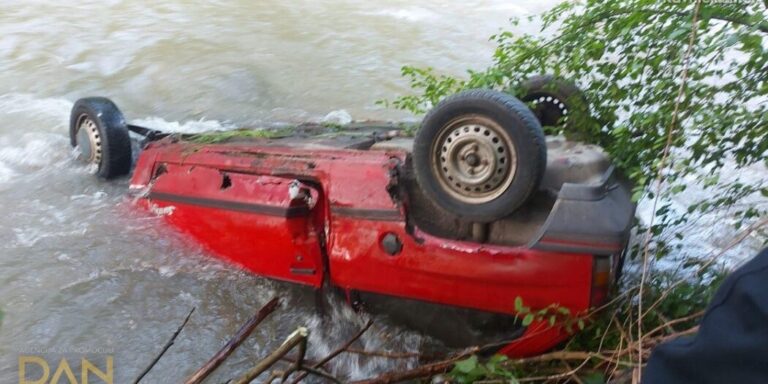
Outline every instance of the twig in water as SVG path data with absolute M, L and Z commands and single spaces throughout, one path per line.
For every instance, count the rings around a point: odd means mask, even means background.
M 306 342 L 309 332 L 305 327 L 300 327 L 290 335 L 288 337 L 279 347 L 257 363 L 254 367 L 250 369 L 233 383 L 236 384 L 248 384 L 257 377 L 272 366 L 288 353 L 296 346 Z M 297 360 L 297 365 L 301 365 L 301 354 Z M 283 377 L 290 372 L 290 370 L 283 372 Z
M 354 382 L 351 384 L 389 384 L 396 383 L 429 377 L 446 372 L 452 368 L 456 362 L 468 357 L 478 352 L 481 348 L 475 347 L 467 349 L 455 356 L 449 359 L 425 365 L 404 371 L 389 372 L 376 377 Z
M 368 320 L 364 327 L 355 335 L 351 338 L 343 345 L 322 359 L 316 364 L 311 368 L 317 369 L 321 369 L 324 365 L 337 356 L 348 349 L 351 345 L 363 335 L 373 324 L 372 320 Z M 304 371 L 295 379 L 290 384 L 296 384 L 305 378 L 309 373 L 306 371 Z
M 409 352 L 399 352 L 377 351 L 370 351 L 358 349 L 348 348 L 343 352 L 354 354 L 377 357 L 381 357 L 393 359 L 401 359 L 418 358 L 421 356 L 419 353 Z
M 281 378 L 281 383 L 285 381 L 292 373 L 302 370 L 305 364 L 305 359 L 307 348 L 307 335 L 305 335 L 300 341 L 298 345 L 299 347 L 298 355 L 292 367 L 284 372 Z
M 308 367 L 307 366 L 303 366 L 302 365 L 301 370 L 307 373 L 321 377 L 333 382 L 337 384 L 342 384 L 342 383 L 339 379 L 328 373 L 320 369 Z
M 189 320 L 192 314 L 197 308 L 193 307 L 188 314 L 182 323 L 177 329 L 172 336 L 164 346 L 161 351 L 154 359 L 137 378 L 134 382 L 134 384 L 138 384 L 150 371 L 157 363 L 170 347 L 174 344 L 175 340 L 185 326 Z
M 248 320 L 228 342 L 203 366 L 185 381 L 185 384 L 199 384 L 225 361 L 234 351 L 253 331 L 262 321 L 276 309 L 279 303 L 279 298 L 273 298 Z
M 280 359 L 280 360 L 287 363 L 296 364 L 298 360 L 295 358 L 289 356 L 285 356 Z M 304 358 L 303 360 L 303 364 L 312 366 L 316 364 L 316 361 L 314 361 Z
M 275 370 L 273 371 L 272 371 L 270 375 L 264 383 L 267 384 L 271 384 L 274 380 L 279 378 L 283 376 L 284 372 L 285 371 Z

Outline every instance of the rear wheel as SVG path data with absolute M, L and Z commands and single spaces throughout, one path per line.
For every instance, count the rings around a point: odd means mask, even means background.
M 71 112 L 70 123 L 70 144 L 78 149 L 78 159 L 86 163 L 94 165 L 97 169 L 96 174 L 100 177 L 107 179 L 124 175 L 129 172 L 132 160 L 131 145 L 128 128 L 122 113 L 112 101 L 107 98 L 96 97 L 80 99 L 76 102 Z
M 521 84 L 521 100 L 530 104 L 533 112 L 547 133 L 557 134 L 563 132 L 575 131 L 577 127 L 588 121 L 589 114 L 587 101 L 582 91 L 574 84 L 569 81 L 549 75 L 538 75 L 529 78 Z
M 490 90 L 470 90 L 447 98 L 435 107 L 426 117 L 415 138 L 413 156 L 414 169 L 420 188 L 441 207 L 463 218 L 477 222 L 490 222 L 508 215 L 522 205 L 538 185 L 546 165 L 546 150 L 541 126 L 526 105 L 510 95 Z

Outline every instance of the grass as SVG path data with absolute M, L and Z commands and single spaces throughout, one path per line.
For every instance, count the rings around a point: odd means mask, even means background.
M 223 131 L 214 131 L 191 135 L 185 138 L 188 141 L 203 144 L 209 144 L 220 143 L 240 139 L 268 139 L 289 136 L 295 131 L 295 127 L 288 127 L 273 129 L 239 129 Z
M 242 139 L 272 139 L 294 135 L 299 127 L 293 126 L 286 127 L 276 128 L 239 129 L 218 131 L 213 131 L 195 134 L 184 135 L 184 140 L 195 143 L 202 144 L 213 144 Z M 339 134 L 352 134 L 357 128 L 335 123 L 323 123 L 318 125 L 325 129 L 325 132 L 316 134 L 317 138 L 325 136 L 332 137 Z M 401 131 L 401 135 L 405 137 L 413 137 L 419 125 L 418 123 L 399 122 L 392 127 Z M 368 132 L 360 132 L 359 134 L 366 135 L 371 134 Z

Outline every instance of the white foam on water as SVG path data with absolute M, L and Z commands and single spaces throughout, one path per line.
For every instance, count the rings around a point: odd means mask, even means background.
M 41 115 L 59 120 L 61 125 L 65 126 L 68 122 L 69 114 L 74 102 L 61 98 L 40 98 L 30 94 L 20 93 L 12 93 L 0 95 L 0 114 L 25 113 L 34 113 L 38 119 Z
M 526 7 L 511 3 L 505 3 L 501 4 L 492 4 L 479 7 L 477 10 L 488 11 L 500 12 L 504 14 L 516 16 L 526 16 L 531 14 L 531 10 L 526 8 Z
M 0 186 L 5 183 L 11 180 L 19 174 L 2 162 L 0 162 Z
M 214 120 L 207 120 L 203 119 L 199 120 L 188 121 L 181 123 L 177 121 L 168 121 L 159 117 L 146 117 L 148 118 L 143 118 L 131 120 L 131 124 L 145 127 L 165 132 L 182 133 L 200 133 L 209 131 L 224 130 L 228 130 L 238 128 L 235 125 Z
M 41 168 L 55 164 L 59 164 L 70 158 L 70 153 L 67 149 L 68 145 L 66 138 L 60 135 L 43 133 L 30 133 L 22 136 L 17 144 L 8 146 L 0 147 L 0 161 L 10 166 L 23 167 Z
M 341 109 L 341 110 L 330 111 L 325 117 L 320 121 L 324 123 L 329 123 L 345 125 L 351 123 L 353 120 L 351 115 L 345 110 Z
M 681 261 L 690 256 L 706 259 L 719 255 L 718 262 L 726 268 L 733 268 L 750 259 L 764 246 L 756 236 L 748 236 L 737 244 L 731 244 L 745 228 L 735 228 L 736 220 L 732 215 L 739 208 L 733 208 L 728 210 L 722 209 L 702 214 L 697 212 L 690 217 L 688 222 L 667 229 L 661 236 L 671 247 L 682 245 L 681 251 L 674 250 L 668 257 L 654 261 L 656 268 L 663 270 L 676 270 L 681 265 Z M 656 208 L 660 209 L 666 204 L 670 205 L 670 217 L 674 219 L 686 214 L 689 205 L 699 201 L 705 201 L 715 195 L 714 187 L 706 187 L 701 184 L 702 175 L 690 175 L 683 181 L 687 189 L 669 199 L 660 199 Z M 720 182 L 725 185 L 738 182 L 746 184 L 759 184 L 768 178 L 765 165 L 759 163 L 737 170 L 733 160 L 726 160 L 722 170 Z M 636 216 L 642 225 L 648 225 L 653 214 L 653 199 L 644 198 L 638 204 Z M 743 198 L 740 204 L 757 204 L 765 207 L 768 201 L 757 193 Z M 684 239 L 678 239 L 673 235 L 677 232 L 683 233 Z M 659 223 L 658 216 L 654 222 Z
M 22 93 L 0 94 L 0 190 L 6 191 L 13 182 L 22 182 L 26 179 L 19 176 L 68 165 L 71 153 L 66 135 L 66 130 L 72 102 L 62 98 L 42 98 Z
M 399 8 L 385 9 L 373 12 L 368 12 L 364 14 L 375 16 L 384 16 L 393 18 L 399 20 L 413 23 L 436 19 L 440 16 L 435 12 L 422 7 L 408 7 L 406 8 Z

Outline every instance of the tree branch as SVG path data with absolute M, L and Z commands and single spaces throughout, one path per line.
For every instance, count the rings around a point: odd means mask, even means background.
M 317 369 L 321 369 L 325 364 L 346 350 L 357 340 L 370 328 L 373 323 L 372 320 L 368 320 L 368 321 L 365 325 L 358 333 L 348 340 L 345 344 L 341 346 L 314 365 L 313 368 Z M 301 373 L 298 377 L 291 382 L 291 384 L 297 384 L 302 380 L 308 375 L 307 371 Z
M 203 366 L 185 381 L 185 384 L 200 384 L 209 375 L 223 363 L 226 358 L 234 352 L 262 321 L 276 309 L 279 303 L 279 298 L 273 298 L 248 320 L 228 342 Z
M 189 320 L 192 314 L 195 310 L 195 307 L 193 307 L 186 317 L 181 325 L 177 329 L 172 336 L 159 353 L 150 364 L 137 378 L 134 382 L 134 384 L 138 384 L 143 378 L 157 363 L 160 359 L 166 352 L 174 343 L 177 337 L 185 326 Z
M 238 379 L 233 384 L 248 384 L 262 373 L 272 366 L 289 352 L 296 346 L 306 342 L 308 335 L 308 331 L 305 327 L 300 327 L 287 338 L 277 349 L 261 360 Z M 290 374 L 291 370 L 283 372 L 282 376 L 284 377 Z M 301 355 L 296 364 L 297 366 L 301 366 Z
M 709 18 L 722 21 L 726 21 L 735 24 L 751 28 L 756 28 L 764 33 L 768 33 L 768 22 L 764 21 L 755 24 L 750 22 L 748 14 L 740 17 L 729 15 L 710 15 Z M 612 10 L 605 16 L 613 16 L 619 14 L 647 13 L 654 14 L 663 14 L 689 18 L 693 17 L 693 13 L 689 11 L 672 11 L 664 10 L 639 8 L 641 9 L 622 9 Z M 600 17 L 598 20 L 608 17 Z M 763 1 L 768 2 L 768 0 Z
M 360 381 L 353 382 L 352 384 L 391 384 L 423 378 L 431 377 L 435 375 L 443 373 L 451 369 L 455 363 L 476 353 L 481 349 L 477 347 L 472 347 L 449 359 L 425 365 L 404 371 L 398 371 L 386 373 L 376 377 Z
M 375 357 L 382 357 L 392 359 L 404 359 L 417 358 L 421 356 L 419 353 L 407 352 L 397 352 L 379 351 L 375 351 L 363 350 L 359 349 L 347 348 L 345 351 L 346 353 L 363 355 Z
M 342 384 L 342 383 L 339 379 L 332 375 L 320 369 L 308 367 L 307 366 L 303 366 L 302 365 L 301 370 L 310 374 L 318 376 L 324 378 L 333 382 L 337 384 Z

